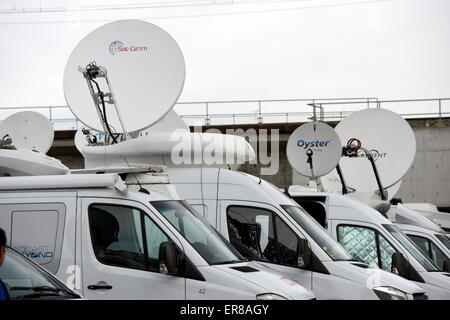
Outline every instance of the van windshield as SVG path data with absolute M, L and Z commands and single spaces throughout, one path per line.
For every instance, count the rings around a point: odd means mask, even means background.
M 162 215 L 166 220 L 170 222 L 193 247 L 210 265 L 242 262 L 247 260 L 242 257 L 226 240 L 225 238 L 212 227 L 193 209 L 184 201 L 179 201 L 171 200 L 169 201 L 153 201 L 151 203 Z
M 80 298 L 78 295 L 71 291 L 45 271 L 13 249 L 7 246 L 4 262 L 0 269 L 0 278 L 8 294 L 9 300 L 24 299 L 69 299 Z
M 383 226 L 394 238 L 398 240 L 405 249 L 424 267 L 426 271 L 439 271 L 439 268 L 419 249 L 405 234 L 400 231 L 397 226 L 388 224 L 383 224 Z
M 281 205 L 282 208 L 303 228 L 305 232 L 309 234 L 318 245 L 335 261 L 343 261 L 354 260 L 350 254 L 337 242 L 329 236 L 325 229 L 313 218 L 304 210 L 297 206 L 285 205 Z
M 439 234 L 435 234 L 435 235 L 440 242 L 445 245 L 445 246 L 449 251 L 450 249 L 450 240 L 448 236 L 447 235 Z

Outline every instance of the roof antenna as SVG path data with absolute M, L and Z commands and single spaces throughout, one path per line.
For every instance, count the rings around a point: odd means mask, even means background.
M 123 157 L 123 158 L 127 164 L 129 168 L 133 174 L 140 188 L 139 191 L 140 192 L 147 194 L 151 194 L 150 193 L 147 189 L 143 188 L 138 179 L 137 176 L 132 168 L 129 164 L 126 158 L 127 157 Z

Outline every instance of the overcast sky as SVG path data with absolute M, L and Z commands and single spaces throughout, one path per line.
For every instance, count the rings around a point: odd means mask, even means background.
M 450 97 L 450 0 L 402 0 L 368 1 L 361 0 L 239 1 L 194 1 L 176 0 L 65 1 L 25 0 L 20 1 L 2 0 L 0 4 L 0 107 L 42 105 L 65 105 L 61 79 L 65 63 L 71 51 L 84 36 L 95 28 L 110 21 L 126 18 L 140 18 L 156 24 L 169 32 L 179 44 L 184 54 L 187 68 L 186 81 L 180 101 L 193 101 L 251 99 L 280 99 L 326 97 L 358 97 L 369 96 L 387 99 Z M 111 5 L 113 10 L 87 10 L 86 6 L 97 5 Z M 118 5 L 141 3 L 142 7 L 133 10 L 118 9 Z M 40 7 L 47 12 L 30 12 Z M 148 5 L 165 4 L 163 8 Z M 26 12 L 14 13 L 13 9 Z M 70 9 L 57 9 L 66 6 Z

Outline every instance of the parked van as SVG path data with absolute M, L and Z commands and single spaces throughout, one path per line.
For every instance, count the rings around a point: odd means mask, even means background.
M 189 168 L 171 167 L 168 171 L 171 183 L 176 186 L 177 193 L 193 207 L 226 238 L 230 241 L 241 254 L 275 270 L 313 291 L 318 299 L 415 299 L 426 298 L 423 289 L 415 284 L 391 273 L 376 269 L 355 260 L 308 215 L 303 213 L 298 205 L 274 186 L 259 178 L 243 173 L 216 167 L 193 167 Z
M 446 212 L 439 211 L 435 205 L 430 203 L 404 203 L 403 206 L 415 211 L 427 218 L 437 225 L 442 228 L 445 232 L 450 233 L 450 213 Z
M 378 211 L 363 203 L 342 195 L 317 192 L 294 192 L 291 187 L 288 194 L 299 204 L 335 239 L 354 257 L 359 261 L 364 262 L 371 266 L 388 271 L 394 270 L 403 277 L 413 281 L 424 288 L 430 299 L 450 299 L 450 273 L 440 272 L 439 267 L 432 261 L 395 225 Z
M 0 225 L 5 231 L 9 240 L 9 245 L 47 269 L 62 281 L 68 283 L 87 299 L 308 299 L 315 298 L 311 291 L 258 263 L 247 261 L 213 229 L 192 211 L 187 204 L 170 196 L 170 185 L 165 186 L 166 194 L 141 189 L 142 192 L 130 191 L 118 174 L 76 174 L 41 176 L 0 177 Z
M 398 224 L 394 224 L 417 245 L 439 268 L 440 271 L 444 271 L 450 274 L 450 238 L 446 233 L 433 231 L 433 230 L 409 224 Z
M 386 213 L 388 218 L 420 248 L 439 268 L 442 271 L 450 272 L 450 239 L 443 229 L 417 211 L 400 204 L 390 206 L 390 210 Z

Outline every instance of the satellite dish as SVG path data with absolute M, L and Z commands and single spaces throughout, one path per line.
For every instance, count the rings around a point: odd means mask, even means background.
M 156 133 L 163 132 L 172 132 L 179 129 L 183 129 L 190 132 L 190 128 L 178 114 L 173 110 L 171 110 L 163 117 L 160 120 L 150 127 L 139 132 L 138 136 L 144 136 Z
M 402 117 L 391 111 L 384 109 L 366 109 L 354 113 L 340 122 L 335 129 L 341 139 L 344 143 L 353 138 L 357 139 L 361 142 L 361 146 L 369 150 L 374 158 L 380 179 L 384 188 L 388 188 L 392 187 L 401 180 L 412 164 L 416 151 L 416 142 L 414 133 L 410 126 Z M 361 192 L 375 192 L 378 188 L 372 167 L 365 154 L 359 149 L 357 157 L 343 157 L 339 163 L 347 186 Z M 324 178 L 324 183 L 323 185 L 326 189 L 326 183 Z
M 31 111 L 23 111 L 11 115 L 4 120 L 0 125 L 0 138 L 8 134 L 11 137 L 13 146 L 19 149 L 34 150 L 45 153 L 49 150 L 52 145 L 54 138 L 54 130 L 50 121 L 43 115 L 37 112 Z
M 286 150 L 287 154 L 287 158 L 292 167 L 301 175 L 308 176 L 313 178 L 322 176 L 328 173 L 336 167 L 342 154 L 342 146 L 341 141 L 333 128 L 324 123 L 316 122 L 312 122 L 300 126 L 292 133 L 288 141 Z M 312 170 L 309 161 L 309 157 L 312 161 Z
M 342 184 L 338 174 L 335 169 L 329 173 L 321 177 L 320 178 L 320 183 L 322 187 L 324 192 L 335 193 L 342 194 Z M 402 180 L 393 185 L 385 189 L 387 192 L 387 200 L 389 201 L 395 197 L 401 186 Z M 374 190 L 369 193 L 373 194 Z M 375 179 L 374 175 L 372 178 Z
M 148 22 L 136 20 L 123 20 L 106 24 L 96 29 L 79 42 L 68 59 L 64 73 L 64 92 L 66 100 L 73 114 L 86 126 L 105 133 L 105 127 L 99 113 L 103 111 L 99 108 L 101 97 L 104 101 L 108 123 L 115 133 L 131 133 L 139 131 L 152 125 L 158 121 L 171 110 L 178 99 L 183 87 L 185 78 L 185 62 L 180 48 L 171 36 L 164 30 Z M 93 91 L 97 90 L 95 82 L 99 84 L 103 93 L 103 98 L 98 94 L 94 95 Z M 93 81 L 89 81 L 93 76 L 98 76 Z

